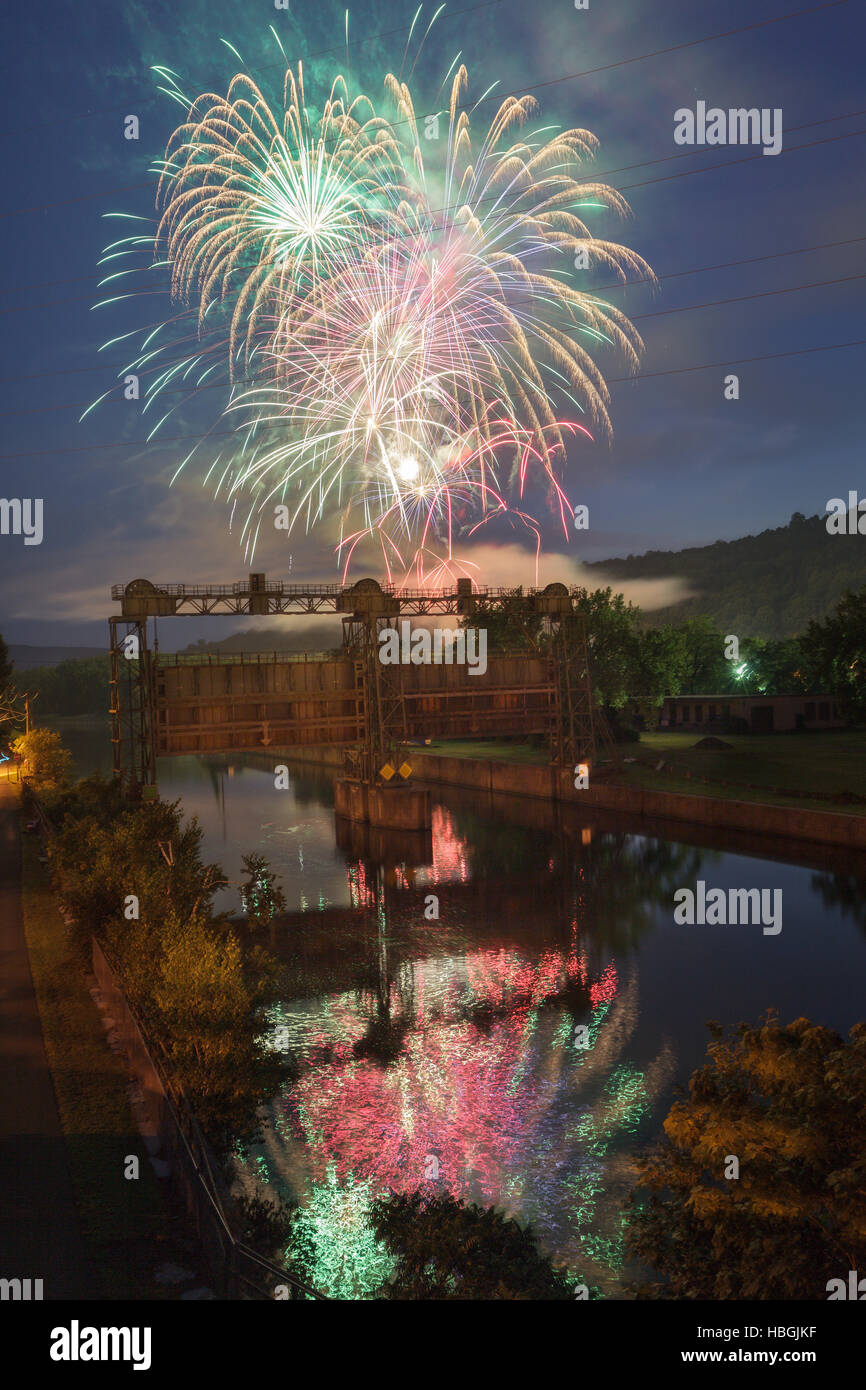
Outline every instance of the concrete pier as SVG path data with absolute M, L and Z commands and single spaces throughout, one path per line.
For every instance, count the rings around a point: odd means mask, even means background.
M 399 830 L 428 829 L 432 823 L 431 793 L 428 789 L 411 786 L 374 786 L 368 789 L 369 823 L 375 828 Z
M 355 822 L 368 822 L 373 828 L 399 830 L 425 830 L 430 828 L 432 821 L 431 793 L 428 789 L 404 785 L 390 786 L 365 783 L 357 779 L 339 779 L 335 785 L 335 813 Z
M 368 821 L 368 799 L 369 785 L 357 779 L 337 779 L 334 790 L 335 794 L 334 805 L 335 813 L 349 820 L 362 823 Z

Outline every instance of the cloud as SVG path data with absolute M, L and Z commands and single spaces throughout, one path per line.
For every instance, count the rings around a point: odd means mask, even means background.
M 594 567 L 590 569 L 574 559 L 552 552 L 537 556 L 516 545 L 488 546 L 481 545 L 464 552 L 456 551 L 456 557 L 472 575 L 480 575 L 479 582 L 490 587 L 541 587 L 556 580 L 570 586 L 583 586 L 593 589 L 610 586 L 646 611 L 667 607 L 692 596 L 692 592 L 682 580 L 675 576 L 624 581 L 606 577 L 603 571 Z

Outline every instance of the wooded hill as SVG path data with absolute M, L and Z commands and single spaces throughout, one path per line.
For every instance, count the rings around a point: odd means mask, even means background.
M 795 513 L 788 525 L 731 541 L 719 541 L 707 546 L 676 551 L 659 551 L 586 565 L 589 588 L 610 584 L 615 590 L 623 581 L 679 577 L 694 595 L 672 606 L 645 613 L 646 623 L 655 626 L 702 615 L 709 616 L 723 631 L 774 640 L 802 632 L 810 619 L 823 619 L 847 590 L 856 591 L 866 585 L 866 535 L 830 535 L 824 517 Z

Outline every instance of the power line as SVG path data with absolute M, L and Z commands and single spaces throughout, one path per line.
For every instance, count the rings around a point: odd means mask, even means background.
M 821 289 L 828 285 L 841 285 L 853 279 L 866 279 L 866 274 L 858 275 L 844 275 L 837 279 L 823 279 L 808 285 L 792 285 L 784 289 L 768 289 L 747 295 L 736 295 L 721 299 L 708 300 L 701 304 L 688 304 L 672 309 L 653 310 L 645 314 L 631 314 L 630 319 L 636 323 L 643 318 L 657 318 L 671 314 L 683 314 L 695 309 L 716 309 L 723 304 L 739 304 L 749 299 L 763 299 L 775 295 L 790 295 L 803 289 Z M 844 242 L 824 242 L 822 246 L 804 246 L 794 252 L 777 252 L 768 256 L 756 256 L 744 261 L 728 261 L 727 265 L 706 265 L 699 270 L 723 270 L 729 265 L 747 265 L 788 256 L 797 256 L 829 246 L 848 246 L 866 240 L 866 236 L 853 236 Z M 167 386 L 158 393 L 158 398 L 185 391 L 191 398 L 203 391 L 226 391 L 231 386 L 268 385 L 258 377 L 239 378 L 235 382 L 215 381 L 203 386 Z M 0 411 L 0 421 L 12 417 L 51 414 L 59 410 L 81 410 L 83 406 L 92 406 L 94 400 L 72 400 L 62 406 L 36 406 L 28 410 L 12 410 Z M 158 361 L 150 370 L 161 372 L 187 358 L 186 357 Z M 698 270 L 686 271 L 672 271 L 670 277 L 660 275 L 659 280 L 698 274 Z M 35 378 L 19 377 L 0 379 L 0 385 L 40 378 L 37 374 Z M 101 400 L 100 404 L 128 404 L 124 399 Z M 97 368 L 79 367 L 71 371 L 89 371 Z M 628 285 L 613 285 L 606 288 L 627 289 Z M 637 285 L 652 284 L 648 281 L 633 281 Z M 125 382 L 117 381 L 117 387 L 119 392 Z M 144 368 L 135 375 L 143 375 L 148 368 Z
M 594 181 L 609 178 L 619 173 L 627 172 L 673 161 L 695 157 L 700 152 L 695 148 L 683 153 L 679 153 L 591 174 Z M 69 278 L 64 280 L 35 282 L 9 290 L 0 290 L 0 296 L 62 285 L 83 284 L 102 279 L 102 271 L 86 276 Z M 866 107 L 858 110 L 787 128 L 789 133 L 808 129 L 825 124 L 851 119 L 866 114 Z M 45 301 L 39 304 L 13 307 L 0 313 L 21 311 L 60 304 L 86 302 L 90 296 L 79 296 L 71 299 Z M 233 269 L 238 271 L 257 268 L 259 261 L 239 262 Z M 458 205 L 429 210 L 433 216 L 455 211 Z M 686 171 L 690 173 L 697 173 L 717 167 L 727 167 L 724 163 L 718 162 L 701 170 Z M 491 195 L 487 198 L 481 199 L 473 206 L 480 207 L 487 202 L 494 201 L 498 195 Z M 150 293 L 150 287 L 131 286 L 124 292 L 135 293 L 144 288 Z M 794 147 L 798 149 L 811 147 L 806 145 Z M 395 232 L 394 237 L 408 234 Z M 857 134 L 864 132 L 851 132 Z
M 671 273 L 657 277 L 659 281 L 709 271 L 764 262 L 836 247 L 866 242 L 866 236 L 854 238 L 756 257 Z M 711 307 L 835 284 L 866 277 L 862 274 L 815 283 L 735 297 L 630 316 L 633 322 L 645 318 Z M 219 381 L 192 388 L 181 386 L 166 387 L 158 393 L 161 399 L 166 395 L 186 391 L 191 397 L 207 390 L 259 384 L 260 378 L 239 379 L 231 383 Z M 20 411 L 0 412 L 0 418 L 20 417 L 24 415 L 49 413 L 83 408 L 94 403 L 91 399 L 48 407 L 36 407 Z M 40 374 L 30 377 L 0 379 L 0 385 L 11 384 L 65 373 Z M 152 370 L 164 371 L 168 367 L 187 359 L 182 357 L 175 359 L 163 359 L 153 365 Z M 603 289 L 627 288 L 652 282 L 645 279 L 624 284 L 616 283 Z M 101 367 L 70 369 L 70 373 L 105 369 Z M 128 403 L 115 398 L 111 400 L 104 399 L 100 404 L 113 404 Z M 117 381 L 117 389 L 121 389 L 124 383 Z M 123 370 L 130 364 L 124 364 L 118 370 Z M 148 369 L 144 369 L 137 375 L 142 375 Z
M 762 158 L 762 153 L 726 161 L 718 161 L 711 165 L 629 185 L 625 185 L 613 191 L 622 192 L 634 188 L 656 183 L 703 173 Z M 36 309 L 48 308 L 66 304 L 89 302 L 91 295 L 44 301 L 34 304 L 14 306 L 0 311 L 0 316 L 20 312 L 30 312 Z M 118 286 L 118 290 L 123 290 L 115 298 L 115 303 L 125 299 L 164 295 L 168 291 L 165 286 L 150 287 L 136 286 L 122 288 Z M 866 134 L 866 127 L 860 130 L 800 145 L 788 146 L 781 153 L 809 148 Z M 435 216 L 455 211 L 456 205 L 452 208 L 446 207 L 430 210 L 431 215 Z M 233 267 L 233 271 L 255 268 L 259 263 L 252 262 Z M 394 232 L 394 238 L 414 235 L 410 232 Z M 490 198 L 479 200 L 475 206 L 479 207 L 483 202 L 494 200 L 496 195 L 490 195 Z M 600 292 L 609 288 L 620 288 L 625 287 L 621 282 L 611 287 L 601 287 Z M 848 115 L 825 119 L 830 120 L 849 119 Z M 660 159 L 646 162 L 650 164 L 665 162 Z M 826 120 L 808 124 L 825 124 Z M 607 177 L 606 173 L 597 176 L 597 178 Z M 646 280 L 627 283 L 646 283 Z M 803 126 L 798 129 L 808 128 Z M 90 279 L 96 277 L 84 277 Z
M 763 153 L 759 154 L 723 161 L 697 169 L 663 176 L 657 178 L 620 186 L 616 191 L 622 192 L 663 182 L 670 181 L 693 175 L 752 161 L 757 158 L 763 158 Z M 780 155 L 798 150 L 813 148 L 822 145 L 846 140 L 866 133 L 866 128 L 859 130 L 793 146 L 785 146 L 779 153 Z
M 117 440 L 106 443 L 27 451 L 0 455 L 0 461 L 10 461 L 23 458 L 85 452 L 115 448 L 138 450 L 162 447 L 180 442 L 185 443 L 236 436 L 239 431 L 235 430 L 211 431 L 207 433 L 156 438 L 148 441 Z M 796 356 L 821 353 L 866 345 L 866 340 L 855 340 L 847 342 L 813 347 L 745 358 L 734 357 L 725 361 L 703 364 L 651 373 L 639 373 L 632 376 L 608 379 L 609 385 L 657 378 L 722 367 L 729 367 Z
M 655 282 L 723 269 L 740 267 L 812 252 L 855 244 L 866 240 L 866 236 L 845 239 L 837 242 L 821 243 L 811 246 L 746 258 L 726 263 L 718 263 L 708 266 L 694 267 L 687 270 L 665 273 L 655 277 Z M 623 282 L 616 282 L 600 287 L 591 293 L 609 292 L 614 289 L 626 289 L 631 287 L 655 283 L 646 277 L 639 280 Z
M 861 243 L 866 237 L 854 238 L 755 257 L 665 274 L 656 278 L 660 281 L 705 272 L 774 260 L 840 246 Z M 128 371 L 132 365 L 128 362 L 96 364 L 88 367 L 59 369 L 55 371 L 14 377 L 0 378 L 0 385 L 24 384 L 28 381 L 107 370 Z M 735 302 L 843 282 L 836 279 L 773 291 L 759 292 L 749 296 L 732 297 L 699 305 L 685 306 L 630 317 L 635 319 L 722 305 Z M 40 407 L 33 410 L 5 413 L 5 418 L 11 414 L 18 415 L 79 408 L 93 403 L 91 399 L 54 407 Z M 166 368 L 187 360 L 187 354 L 177 358 L 161 359 L 150 367 L 141 368 L 137 375 L 143 375 L 150 370 L 164 371 Z M 627 288 L 654 282 L 644 280 L 622 283 L 618 282 L 601 288 L 606 290 Z M 194 393 L 204 390 L 226 388 L 228 383 L 217 382 L 194 388 Z M 255 385 L 260 378 L 236 380 L 233 385 Z M 165 388 L 159 395 L 189 389 L 181 386 Z M 864 276 L 851 276 L 842 279 L 858 279 Z M 602 292 L 594 289 L 593 294 Z
M 824 4 L 793 12 L 712 35 L 573 73 L 567 74 L 505 93 L 498 93 L 457 108 L 457 111 L 475 110 L 481 105 L 493 100 L 501 102 L 506 98 L 527 95 L 540 90 L 567 82 L 696 46 L 722 38 L 733 36 L 802 16 L 847 4 L 849 0 L 828 0 Z M 110 197 L 144 188 L 152 187 L 152 179 L 135 184 L 11 210 L 0 214 L 0 219 L 4 219 L 63 206 Z M 405 121 L 391 123 L 394 129 L 412 122 Z
M 346 53 L 346 41 L 336 46 L 285 60 L 285 71 L 294 64 L 310 62 L 317 58 Z M 97 111 L 84 111 L 71 114 L 64 112 L 63 119 L 67 121 L 128 112 L 129 103 L 108 108 L 103 108 Z M 440 19 L 452 19 L 500 5 L 504 0 L 483 0 L 483 2 L 463 9 L 449 12 L 443 7 Z M 406 32 L 411 26 L 404 24 L 395 28 L 352 40 L 348 47 L 353 49 L 367 43 Z M 10 137 L 36 130 L 55 123 L 49 118 L 42 122 L 37 122 L 27 126 L 0 131 L 0 138 Z M 138 105 L 151 105 L 162 99 L 162 94 L 155 94 L 135 99 Z M 263 72 L 278 68 L 283 69 L 283 63 L 261 64 L 255 71 Z
M 862 273 L 829 280 L 769 291 L 765 291 L 675 308 L 652 311 L 643 314 L 630 316 L 633 321 L 720 306 L 787 294 L 793 292 L 866 279 L 866 273 Z
M 843 343 L 812 347 L 772 354 L 763 354 L 757 356 L 697 365 L 651 373 L 640 373 L 633 376 L 607 379 L 609 385 L 676 375 L 724 367 L 739 366 L 760 362 L 862 346 L 866 346 L 866 339 Z

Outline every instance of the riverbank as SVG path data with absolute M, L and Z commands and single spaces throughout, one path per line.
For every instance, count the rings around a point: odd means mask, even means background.
M 420 748 L 412 745 L 403 750 L 417 781 L 547 801 L 556 801 L 593 810 L 611 811 L 625 816 L 708 826 L 720 830 L 747 832 L 757 836 L 866 850 L 866 816 L 816 808 L 810 804 L 737 799 L 731 787 L 721 787 L 719 796 L 712 782 L 704 794 L 661 789 L 646 784 L 651 773 L 639 764 L 626 765 L 615 781 L 594 780 L 591 774 L 589 788 L 575 789 L 572 771 L 548 764 L 545 753 L 520 746 L 521 761 L 509 759 L 506 745 L 489 750 L 498 756 L 478 757 L 479 744 L 453 747 L 441 744 Z M 337 748 L 291 749 L 291 759 L 341 769 L 343 764 L 343 751 Z
M 2 1234 L 4 1277 L 40 1281 L 42 1292 L 35 1296 L 50 1299 L 95 1297 L 96 1273 L 83 1236 L 66 1135 L 61 1120 L 39 998 L 38 971 L 31 958 L 26 905 L 22 888 L 22 850 L 19 826 L 20 786 L 0 777 L 0 949 L 3 961 L 3 990 L 0 999 L 0 1230 Z
M 123 1054 L 110 1048 L 88 977 L 72 946 L 41 851 L 42 837 L 24 834 L 21 840 L 21 907 L 31 974 L 60 1132 L 85 1257 L 80 1254 L 70 1270 L 69 1296 L 105 1299 L 176 1299 L 183 1290 L 177 1284 L 201 1283 L 202 1262 L 191 1233 L 180 1234 L 184 1222 L 176 1206 L 158 1180 L 132 1113 L 128 1068 Z M 46 1203 L 44 1191 L 34 1203 L 22 1203 L 30 1215 Z M 137 1161 L 138 1177 L 129 1178 L 131 1157 Z M 57 1297 L 46 1278 L 46 1298 Z M 57 1202 L 52 1202 L 52 1221 L 58 1220 Z

